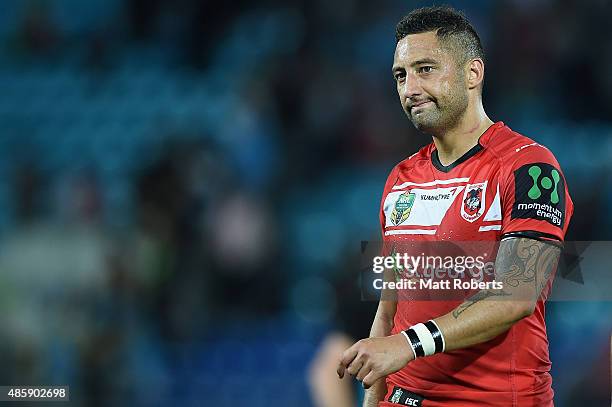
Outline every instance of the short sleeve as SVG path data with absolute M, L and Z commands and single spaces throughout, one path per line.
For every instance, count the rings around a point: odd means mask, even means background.
M 508 162 L 507 166 L 503 167 L 500 183 L 503 216 L 502 225 L 502 237 L 519 236 L 529 237 L 544 240 L 552 240 L 563 241 L 568 224 L 573 212 L 573 206 L 564 176 L 557 161 L 551 152 L 543 146 L 536 144 L 517 152 Z

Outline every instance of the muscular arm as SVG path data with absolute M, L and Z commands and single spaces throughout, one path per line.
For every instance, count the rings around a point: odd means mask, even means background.
M 471 346 L 491 339 L 506 331 L 515 323 L 533 313 L 537 300 L 555 268 L 560 254 L 560 249 L 551 243 L 525 238 L 511 238 L 501 241 L 495 265 L 495 279 L 503 283 L 503 289 L 482 291 L 469 298 L 451 312 L 434 320 L 444 335 L 447 351 Z

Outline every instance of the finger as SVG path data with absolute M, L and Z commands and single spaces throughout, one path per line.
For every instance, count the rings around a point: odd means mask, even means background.
M 367 389 L 371 387 L 376 381 L 382 377 L 379 372 L 377 372 L 374 370 L 370 370 L 370 371 L 364 378 L 362 382 L 364 388 Z
M 342 379 L 344 376 L 344 366 L 342 364 L 342 360 L 341 360 L 338 365 L 337 370 L 337 374 L 340 379 Z
M 355 376 L 358 381 L 363 381 L 364 379 L 371 370 L 371 366 L 369 363 L 365 363 L 361 368 L 357 374 Z
M 363 367 L 364 363 L 359 357 L 356 357 L 347 368 L 345 371 L 351 375 L 355 376 L 360 370 Z
M 343 354 L 338 366 L 337 373 L 340 379 L 344 377 L 344 372 L 346 368 L 353 360 L 357 354 L 357 350 L 354 344 L 352 347 L 346 350 Z

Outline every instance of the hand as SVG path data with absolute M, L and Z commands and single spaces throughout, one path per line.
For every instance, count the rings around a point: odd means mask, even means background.
M 363 339 L 357 342 L 344 352 L 338 366 L 337 372 L 339 377 L 343 379 L 345 371 L 350 374 L 355 376 L 357 380 L 361 381 L 366 389 L 373 385 L 378 379 L 401 369 L 414 359 L 414 354 L 404 335 L 400 333 L 392 336 Z

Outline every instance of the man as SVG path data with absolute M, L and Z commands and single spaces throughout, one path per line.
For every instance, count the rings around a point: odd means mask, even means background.
M 484 53 L 477 33 L 461 13 L 446 7 L 416 9 L 400 21 L 396 29 L 397 42 L 392 69 L 402 107 L 416 128 L 432 136 L 433 142 L 397 165 L 392 171 L 385 185 L 381 208 L 381 222 L 384 243 L 440 241 L 500 241 L 495 263 L 495 280 L 503 283 L 503 289 L 483 290 L 462 301 L 408 301 L 381 299 L 371 330 L 370 338 L 361 340 L 343 352 L 338 368 L 340 378 L 347 372 L 362 382 L 367 391 L 363 406 L 553 406 L 553 398 L 544 313 L 544 302 L 550 287 L 573 206 L 559 165 L 550 151 L 532 140 L 514 132 L 501 122 L 492 122 L 484 111 L 481 98 L 484 75 Z

